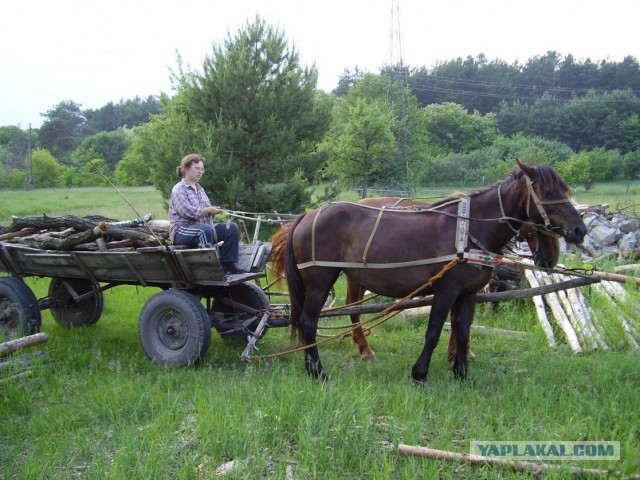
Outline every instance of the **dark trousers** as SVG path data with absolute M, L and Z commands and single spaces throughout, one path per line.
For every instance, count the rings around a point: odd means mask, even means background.
M 238 259 L 239 241 L 239 229 L 235 223 L 216 223 L 214 228 L 209 224 L 195 224 L 179 227 L 174 236 L 173 244 L 178 245 L 185 245 L 191 247 L 196 247 L 211 246 L 219 241 L 223 241 L 221 256 L 221 263 L 236 263 Z

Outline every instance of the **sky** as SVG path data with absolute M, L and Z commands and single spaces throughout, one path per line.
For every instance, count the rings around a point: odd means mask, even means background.
M 640 1 L 634 0 L 422 0 L 152 0 L 6 0 L 0 9 L 0 126 L 40 127 L 42 115 L 62 101 L 73 101 L 85 109 L 97 109 L 109 103 L 163 93 L 173 95 L 170 72 L 177 70 L 177 55 L 193 70 L 199 71 L 206 56 L 229 35 L 234 36 L 245 25 L 260 15 L 272 26 L 281 30 L 290 45 L 298 51 L 302 66 L 315 65 L 319 72 L 318 87 L 328 92 L 335 88 L 341 74 L 347 69 L 378 73 L 381 67 L 401 61 L 410 67 L 432 67 L 439 62 L 483 54 L 490 60 L 525 63 L 529 59 L 552 50 L 562 55 L 572 54 L 576 59 L 619 61 L 630 55 L 640 60 L 640 41 L 637 24 L 640 12 Z

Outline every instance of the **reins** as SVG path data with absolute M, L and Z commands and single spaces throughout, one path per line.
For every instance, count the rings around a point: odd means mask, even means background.
M 354 331 L 358 328 L 373 322 L 379 319 L 375 324 L 368 327 L 368 331 L 387 321 L 400 313 L 400 310 L 394 311 L 396 308 L 417 295 L 422 291 L 430 287 L 438 280 L 444 276 L 449 270 L 463 260 L 456 256 L 439 271 L 436 275 L 432 276 L 429 280 L 409 294 L 391 305 L 367 320 L 352 324 L 348 331 L 333 335 L 325 338 L 312 344 L 302 346 L 285 351 L 266 355 L 257 355 L 246 357 L 250 360 L 266 360 L 279 357 L 306 350 L 345 336 Z M 381 318 L 387 315 L 389 315 L 385 318 Z

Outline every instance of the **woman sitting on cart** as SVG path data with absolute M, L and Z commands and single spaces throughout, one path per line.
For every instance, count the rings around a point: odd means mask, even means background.
M 176 171 L 181 180 L 173 187 L 169 204 L 170 237 L 174 245 L 184 245 L 192 247 L 210 247 L 222 240 L 221 265 L 226 274 L 234 274 L 245 273 L 237 265 L 239 245 L 239 231 L 237 225 L 231 222 L 223 223 L 213 223 L 214 216 L 221 212 L 220 208 L 212 206 L 209 199 L 202 186 L 198 183 L 204 172 L 205 159 L 198 154 L 187 154 L 181 161 Z

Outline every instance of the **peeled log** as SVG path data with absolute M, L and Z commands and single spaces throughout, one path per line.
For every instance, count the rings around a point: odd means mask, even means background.
M 23 337 L 6 342 L 0 344 L 0 358 L 7 356 L 11 354 L 16 351 L 29 346 L 30 346 L 48 342 L 48 334 L 44 333 L 35 334 Z

